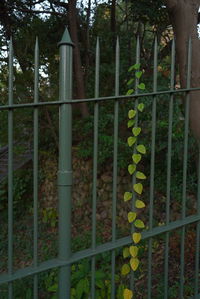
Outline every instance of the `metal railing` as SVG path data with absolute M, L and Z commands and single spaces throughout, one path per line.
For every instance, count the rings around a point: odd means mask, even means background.
M 151 148 L 149 205 L 149 228 L 142 233 L 142 240 L 148 240 L 148 270 L 147 299 L 152 298 L 152 258 L 153 238 L 165 234 L 164 273 L 164 283 L 163 298 L 169 298 L 168 290 L 169 284 L 168 278 L 169 272 L 169 238 L 170 232 L 179 229 L 181 230 L 180 283 L 180 289 L 179 298 L 184 298 L 184 242 L 186 234 L 186 227 L 191 224 L 196 224 L 196 253 L 194 275 L 194 299 L 199 298 L 199 271 L 200 229 L 200 185 L 198 181 L 197 208 L 197 213 L 186 217 L 186 191 L 188 147 L 189 113 L 189 100 L 191 91 L 200 90 L 200 88 L 190 88 L 190 63 L 188 64 L 187 89 L 174 90 L 175 62 L 175 43 L 172 44 L 171 78 L 170 89 L 165 91 L 157 91 L 157 42 L 154 43 L 154 53 L 153 91 L 149 93 L 135 93 L 134 95 L 124 96 L 119 95 L 119 42 L 117 42 L 116 50 L 115 95 L 110 97 L 99 97 L 99 72 L 100 58 L 99 41 L 97 41 L 96 56 L 95 87 L 95 98 L 72 100 L 72 62 L 73 44 L 66 29 L 59 45 L 60 53 L 60 92 L 59 101 L 49 102 L 39 102 L 39 56 L 38 41 L 36 41 L 35 54 L 34 102 L 22 104 L 13 104 L 13 50 L 12 41 L 10 42 L 9 59 L 9 98 L 8 105 L 0 106 L 0 111 L 8 110 L 8 273 L 0 275 L 0 284 L 8 283 L 8 299 L 14 298 L 13 291 L 13 281 L 29 276 L 33 276 L 33 298 L 39 298 L 38 287 L 38 275 L 42 272 L 55 268 L 59 268 L 59 290 L 58 299 L 70 298 L 70 280 L 71 264 L 86 258 L 91 258 L 91 298 L 95 299 L 95 257 L 99 254 L 110 251 L 112 255 L 111 262 L 111 298 L 116 298 L 115 274 L 116 270 L 116 261 L 115 250 L 132 243 L 130 236 L 117 239 L 116 226 L 117 180 L 118 134 L 119 102 L 133 99 L 136 103 L 139 98 L 148 97 L 152 99 L 152 125 Z M 33 212 L 34 216 L 33 225 L 33 265 L 16 271 L 13 270 L 13 129 L 13 110 L 29 108 L 34 110 L 33 180 Z M 57 258 L 42 263 L 38 263 L 38 159 L 38 112 L 41 106 L 55 105 L 59 107 L 59 136 L 59 149 L 58 192 L 59 198 L 59 253 Z M 94 104 L 94 137 L 92 211 L 92 247 L 72 254 L 71 249 L 72 177 L 72 105 L 83 102 L 89 102 Z M 96 239 L 97 182 L 98 154 L 98 134 L 99 106 L 102 101 L 114 101 L 114 135 L 112 205 L 112 240 L 97 246 Z M 155 169 L 156 121 L 157 97 L 161 95 L 169 95 L 169 117 L 167 154 L 166 209 L 165 225 L 153 227 Z M 170 221 L 170 205 L 172 172 L 171 171 L 172 139 L 173 105 L 175 94 L 186 92 L 185 129 L 183 171 L 182 211 L 180 220 Z M 136 62 L 139 62 L 140 52 L 138 39 L 137 44 Z M 134 278 L 132 275 L 130 285 L 134 290 Z M 191 57 L 191 44 L 189 50 L 189 62 Z M 198 168 L 200 174 L 200 164 Z

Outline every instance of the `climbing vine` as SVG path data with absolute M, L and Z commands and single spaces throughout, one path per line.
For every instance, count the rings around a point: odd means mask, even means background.
M 122 267 L 121 271 L 122 275 L 126 275 L 130 273 L 130 271 L 136 271 L 138 268 L 140 262 L 138 257 L 139 247 L 139 243 L 142 237 L 141 233 L 141 229 L 145 228 L 144 222 L 140 219 L 139 219 L 137 211 L 145 207 L 145 203 L 137 197 L 142 194 L 143 190 L 143 186 L 142 181 L 146 179 L 146 175 L 142 172 L 137 169 L 138 165 L 142 158 L 142 155 L 146 154 L 146 149 L 144 145 L 138 143 L 138 137 L 142 131 L 141 127 L 138 126 L 136 121 L 138 113 L 142 112 L 144 108 L 144 104 L 139 102 L 134 109 L 129 110 L 128 115 L 128 119 L 127 126 L 132 130 L 132 135 L 128 137 L 127 142 L 129 147 L 133 147 L 132 162 L 128 166 L 128 171 L 130 175 L 136 177 L 131 191 L 124 192 L 124 202 L 131 201 L 135 192 L 136 198 L 133 210 L 129 211 L 127 217 L 130 224 L 134 226 L 134 231 L 132 235 L 133 244 L 129 247 L 124 248 L 123 253 L 124 258 L 129 258 L 129 262 L 125 263 Z M 127 84 L 129 87 L 133 85 L 136 79 L 136 88 L 140 90 L 145 90 L 145 83 L 139 83 L 139 79 L 140 79 L 142 75 L 142 71 L 140 71 L 140 64 L 134 64 L 129 68 L 128 72 L 135 72 L 135 76 L 128 81 Z M 124 291 L 124 299 L 131 299 L 134 295 L 131 289 L 125 288 Z M 130 95 L 134 93 L 134 89 L 130 87 L 126 95 Z

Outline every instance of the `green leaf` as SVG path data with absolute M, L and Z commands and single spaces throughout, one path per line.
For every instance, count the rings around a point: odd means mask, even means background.
M 77 283 L 76 290 L 77 299 L 81 299 L 82 296 L 85 292 L 86 294 L 89 293 L 89 282 L 87 278 L 83 278 L 85 279 L 82 279 Z
M 134 127 L 132 130 L 132 132 L 135 137 L 139 135 L 141 131 L 141 128 L 139 127 Z
M 129 109 L 128 115 L 129 119 L 130 119 L 134 118 L 136 114 L 136 110 L 131 109 L 130 111 Z
M 130 200 L 132 197 L 132 193 L 130 192 L 125 192 L 124 195 L 124 200 L 125 202 Z
M 136 147 L 137 151 L 143 154 L 146 154 L 146 150 L 145 146 L 141 144 L 142 145 L 139 145 Z
M 136 178 L 140 179 L 144 179 L 142 180 L 146 179 L 146 178 L 145 174 L 139 171 L 137 171 L 136 174 Z
M 135 205 L 136 208 L 141 209 L 139 208 L 144 208 L 145 207 L 145 203 L 144 202 L 140 200 L 136 200 Z
M 137 87 L 142 90 L 146 89 L 145 88 L 145 84 L 144 83 L 140 83 Z
M 137 164 L 139 163 L 142 157 L 140 154 L 133 154 L 132 157 L 134 163 Z
M 133 233 L 132 236 L 132 238 L 135 244 L 139 243 L 141 239 L 141 233 Z
M 137 109 L 141 112 L 142 112 L 144 108 L 144 104 L 143 103 L 139 103 L 141 104 L 138 104 Z
M 123 275 L 127 275 L 130 271 L 130 266 L 128 264 L 124 264 L 121 269 L 121 274 Z
M 137 71 L 135 74 L 136 78 L 140 79 L 142 75 L 142 71 Z
M 137 246 L 131 246 L 129 247 L 129 251 L 131 255 L 131 256 L 135 258 L 138 254 L 139 249 L 138 248 Z
M 133 271 L 136 271 L 139 265 L 139 259 L 137 258 L 131 258 L 130 263 L 131 267 Z
M 127 142 L 130 148 L 136 141 L 136 137 L 132 137 L 132 136 L 128 138 L 127 141 Z
M 132 164 L 131 163 L 128 167 L 128 171 L 131 176 L 135 171 L 136 169 L 136 165 Z
M 134 223 L 135 227 L 140 228 L 144 228 L 145 226 L 143 221 L 139 219 L 137 219 Z
M 128 215 L 128 219 L 129 223 L 132 223 L 136 218 L 137 214 L 134 212 L 129 212 Z
M 136 63 L 138 64 L 135 64 L 129 67 L 128 72 L 131 72 L 133 70 L 138 70 L 140 67 L 140 63 Z
M 126 95 L 130 95 L 135 91 L 133 89 L 129 89 L 126 94 Z
M 128 125 L 128 128 L 132 127 L 135 123 L 135 120 L 134 119 L 130 119 L 128 122 L 127 127 Z
M 125 247 L 123 250 L 123 257 L 126 258 L 130 256 L 130 251 L 128 247 Z
M 143 185 L 140 183 L 136 183 L 138 184 L 134 184 L 133 187 L 134 191 L 139 194 L 142 194 L 143 189 Z
M 132 77 L 127 83 L 127 85 L 131 85 L 134 81 L 134 79 Z

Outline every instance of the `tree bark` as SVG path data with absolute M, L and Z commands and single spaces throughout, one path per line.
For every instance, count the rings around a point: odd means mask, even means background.
M 73 52 L 74 58 L 74 70 L 76 82 L 76 97 L 77 99 L 81 99 L 85 98 L 85 94 L 84 79 L 82 69 L 81 59 L 79 45 L 78 38 L 77 21 L 76 0 L 69 0 L 68 5 L 68 14 L 70 31 L 71 37 L 75 47 Z M 80 103 L 81 111 L 83 117 L 87 117 L 89 115 L 88 108 L 86 103 Z
M 179 67 L 181 85 L 182 89 L 186 87 L 187 78 L 186 77 L 187 73 L 188 47 L 188 42 L 190 38 L 192 43 L 191 72 L 191 88 L 200 87 L 200 41 L 198 37 L 197 29 L 198 11 L 200 3 L 200 0 L 166 0 L 166 3 L 173 28 L 176 40 L 176 50 Z M 190 92 L 190 126 L 193 133 L 196 138 L 200 141 L 200 91 Z

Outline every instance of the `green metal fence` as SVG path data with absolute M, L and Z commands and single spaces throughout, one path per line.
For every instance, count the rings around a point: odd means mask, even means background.
M 194 224 L 195 228 L 195 241 L 193 245 L 195 249 L 195 262 L 193 274 L 193 298 L 200 298 L 199 290 L 200 286 L 199 268 L 200 232 L 200 183 L 198 183 L 196 206 L 196 213 L 186 216 L 187 185 L 188 147 L 189 117 L 189 100 L 191 91 L 199 90 L 199 88 L 190 88 L 190 65 L 191 47 L 189 43 L 187 89 L 174 89 L 175 65 L 175 46 L 173 41 L 171 57 L 171 76 L 170 89 L 165 91 L 157 91 L 157 54 L 157 41 L 155 41 L 154 52 L 153 91 L 141 94 L 136 90 L 135 95 L 119 96 L 119 75 L 120 55 L 119 42 L 117 42 L 116 51 L 115 95 L 108 97 L 99 97 L 99 74 L 100 58 L 99 41 L 97 41 L 96 56 L 95 87 L 95 97 L 90 99 L 72 100 L 72 60 L 73 44 L 66 29 L 59 46 L 60 52 L 60 89 L 59 101 L 49 102 L 39 102 L 39 53 L 38 44 L 36 40 L 35 56 L 34 103 L 14 104 L 13 99 L 13 53 L 12 40 L 10 41 L 9 60 L 9 95 L 8 104 L 0 106 L 0 111 L 6 110 L 8 114 L 8 211 L 8 258 L 7 273 L 0 274 L 0 284 L 8 286 L 7 298 L 15 298 L 13 283 L 28 276 L 33 278 L 33 298 L 40 298 L 39 287 L 39 274 L 55 268 L 59 268 L 59 284 L 58 298 L 70 298 L 70 280 L 71 265 L 85 258 L 91 259 L 91 287 L 90 298 L 96 298 L 95 289 L 96 256 L 106 252 L 111 252 L 111 298 L 116 298 L 116 289 L 115 276 L 117 264 L 115 251 L 122 247 L 132 243 L 130 235 L 118 239 L 116 225 L 117 189 L 118 165 L 118 127 L 119 103 L 131 100 L 136 104 L 141 99 L 148 97 L 152 104 L 152 111 L 148 111 L 152 118 L 151 153 L 150 166 L 150 179 L 149 198 L 147 202 L 149 213 L 149 227 L 142 234 L 142 238 L 146 243 L 148 261 L 145 275 L 147 275 L 147 284 L 143 286 L 147 291 L 145 298 L 152 298 L 154 274 L 152 270 L 153 256 L 155 249 L 153 243 L 155 238 L 161 236 L 163 240 L 164 266 L 163 270 L 164 284 L 160 298 L 170 299 L 169 288 L 169 263 L 170 255 L 174 253 L 170 249 L 170 234 L 176 230 L 180 231 L 181 244 L 180 263 L 179 284 L 179 294 L 177 298 L 186 298 L 184 293 L 185 261 L 185 240 L 187 233 L 187 227 Z M 33 213 L 34 217 L 33 226 L 33 265 L 14 271 L 13 264 L 13 249 L 14 245 L 13 234 L 13 133 L 13 112 L 23 108 L 33 109 L 34 113 L 33 117 L 34 129 L 33 184 L 34 198 Z M 38 263 L 38 193 L 39 189 L 38 166 L 38 113 L 40 108 L 46 106 L 59 106 L 59 159 L 58 182 L 59 208 L 59 230 L 58 257 L 42 263 Z M 92 210 L 92 243 L 90 248 L 72 253 L 71 246 L 72 180 L 72 108 L 75 103 L 91 102 L 94 106 L 94 134 L 93 169 Z M 112 197 L 112 240 L 104 244 L 98 245 L 96 239 L 97 180 L 98 162 L 98 132 L 99 106 L 105 102 L 113 102 L 114 106 L 113 184 Z M 170 221 L 171 187 L 171 183 L 173 179 L 173 174 L 171 169 L 173 108 L 175 96 L 180 93 L 186 93 L 183 166 L 182 202 L 181 219 Z M 166 100 L 169 105 L 168 134 L 167 156 L 165 218 L 162 226 L 154 225 L 156 165 L 156 158 L 155 154 L 156 142 L 157 100 L 159 96 L 166 96 Z M 130 278 L 130 287 L 135 290 L 135 278 L 133 273 Z M 139 62 L 140 50 L 138 38 L 136 53 L 136 62 Z M 198 171 L 200 174 L 200 158 L 199 161 Z

